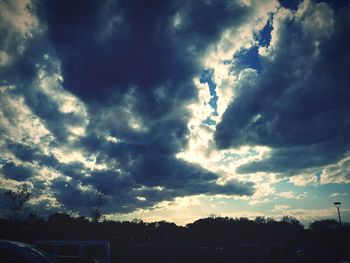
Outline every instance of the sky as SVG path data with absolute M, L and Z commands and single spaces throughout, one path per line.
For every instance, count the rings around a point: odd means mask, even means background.
M 165 220 L 183 225 L 210 215 L 253 218 L 260 216 L 279 218 L 285 215 L 294 216 L 306 225 L 311 221 L 338 217 L 333 202 L 340 201 L 342 220 L 350 222 L 350 48 L 350 5 L 348 1 L 204 0 L 193 1 L 91 0 L 78 1 L 0 0 L 0 193 L 26 183 L 32 194 L 26 209 L 41 216 L 57 212 L 88 216 L 97 192 L 103 192 L 106 201 L 102 211 L 108 220 L 129 220 L 139 218 L 146 222 Z M 5 208 L 3 197 L 0 205 Z

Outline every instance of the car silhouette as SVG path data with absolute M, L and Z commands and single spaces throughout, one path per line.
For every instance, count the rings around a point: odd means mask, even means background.
M 60 262 L 52 256 L 36 247 L 32 245 L 20 242 L 14 241 L 4 240 L 0 240 L 0 262 L 5 263 L 56 263 Z

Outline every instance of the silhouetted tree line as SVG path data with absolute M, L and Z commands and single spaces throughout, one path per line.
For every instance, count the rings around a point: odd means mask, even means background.
M 278 222 L 272 218 L 257 217 L 254 221 L 244 217 L 238 218 L 221 217 L 213 215 L 198 220 L 183 227 L 166 221 L 146 223 L 139 219 L 124 222 L 107 220 L 103 215 L 103 207 L 105 200 L 103 192 L 97 190 L 95 199 L 90 203 L 91 211 L 90 218 L 82 216 L 76 217 L 63 213 L 55 213 L 44 219 L 35 214 L 31 213 L 24 218 L 23 208 L 30 198 L 29 188 L 25 185 L 19 187 L 15 190 L 8 190 L 3 194 L 7 202 L 8 213 L 3 215 L 8 219 L 0 219 L 0 239 L 7 239 L 28 242 L 43 240 L 94 240 L 101 239 L 110 241 L 112 248 L 112 262 L 247 262 L 336 262 L 350 251 L 350 243 L 347 241 L 350 235 L 350 226 L 346 224 L 340 225 L 335 219 L 325 219 L 312 222 L 307 230 L 295 217 L 285 216 Z
M 234 246 L 243 242 L 249 242 L 269 244 L 278 243 L 290 246 L 304 243 L 314 236 L 317 236 L 317 241 L 321 241 L 323 237 L 349 234 L 350 227 L 346 224 L 341 226 L 335 219 L 318 220 L 310 224 L 309 229 L 305 229 L 303 225 L 295 218 L 290 216 L 284 216 L 279 222 L 271 218 L 257 217 L 254 221 L 244 217 L 236 218 L 210 216 L 191 223 L 184 227 L 165 221 L 146 223 L 139 219 L 135 219 L 131 221 L 117 221 L 105 220 L 101 222 L 96 222 L 83 216 L 76 217 L 63 213 L 55 213 L 45 219 L 31 213 L 22 221 L 10 219 L 0 219 L 0 232 L 1 238 L 12 238 L 24 240 L 39 239 L 102 239 L 117 242 L 150 245 L 164 245 L 185 244 L 212 247 L 227 246 Z M 326 243 L 333 246 L 338 238 L 334 238 L 332 242 Z
M 200 219 L 184 227 L 165 221 L 146 223 L 139 219 L 135 219 L 131 221 L 117 221 L 105 220 L 100 223 L 82 216 L 76 217 L 63 213 L 55 213 L 44 219 L 31 213 L 22 221 L 11 219 L 0 219 L 0 239 L 20 240 L 26 242 L 31 242 L 37 240 L 65 240 L 70 239 L 81 240 L 94 239 L 110 240 L 113 249 L 120 259 L 133 255 L 145 258 L 155 255 L 163 255 L 167 257 L 173 253 L 174 262 L 178 261 L 180 256 L 177 251 L 181 251 L 182 255 L 190 262 L 191 258 L 196 262 L 201 255 L 208 262 L 212 255 L 212 260 L 218 260 L 218 256 L 222 256 L 221 262 L 227 262 L 223 259 L 235 257 L 232 253 L 240 249 L 251 248 L 268 250 L 274 253 L 285 253 L 306 248 L 310 250 L 337 253 L 341 255 L 350 250 L 350 245 L 347 241 L 350 235 L 350 227 L 346 223 L 341 226 L 333 219 L 318 220 L 311 223 L 307 230 L 295 217 L 285 216 L 279 222 L 271 218 L 257 217 L 254 221 L 244 217 L 236 218 L 213 216 Z M 133 261 L 129 258 L 123 262 L 138 262 L 142 258 L 137 258 Z M 158 262 L 153 257 L 152 262 Z M 182 262 L 187 262 L 182 257 Z

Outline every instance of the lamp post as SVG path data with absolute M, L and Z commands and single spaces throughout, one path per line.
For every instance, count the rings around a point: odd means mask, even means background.
M 341 219 L 340 212 L 339 207 L 340 209 L 341 202 L 334 202 L 334 205 L 337 209 L 339 220 L 339 224 L 341 225 L 342 224 Z

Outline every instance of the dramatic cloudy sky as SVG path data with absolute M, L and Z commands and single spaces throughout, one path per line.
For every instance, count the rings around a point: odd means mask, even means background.
M 96 191 L 105 193 L 106 203 L 103 209 L 108 218 L 119 220 L 140 218 L 146 221 L 164 220 L 185 224 L 210 214 L 234 217 L 272 216 L 277 219 L 284 215 L 295 216 L 304 222 L 321 218 L 336 218 L 336 211 L 332 203 L 341 200 L 343 220 L 350 221 L 350 36 L 350 6 L 347 1 L 204 0 L 148 1 L 139 0 L 73 1 L 0 0 L 0 192 L 27 184 L 33 194 L 27 209 L 43 216 L 57 211 L 88 216 Z

